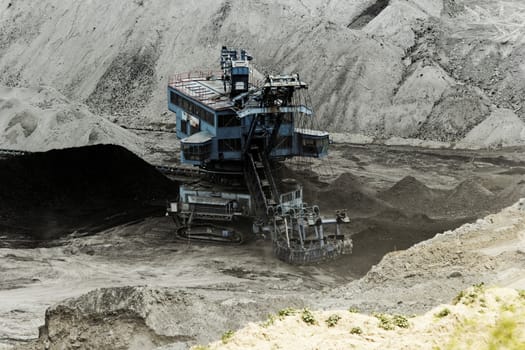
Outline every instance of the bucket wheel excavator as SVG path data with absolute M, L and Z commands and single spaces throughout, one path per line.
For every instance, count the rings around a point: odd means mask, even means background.
M 199 168 L 193 177 L 180 186 L 179 199 L 168 203 L 167 213 L 174 219 L 178 236 L 191 240 L 235 244 L 240 244 L 251 236 L 262 235 L 271 238 L 275 255 L 281 260 L 294 264 L 315 263 L 351 252 L 352 242 L 341 230 L 341 225 L 349 222 L 345 210 L 337 211 L 329 219 L 322 215 L 318 206 L 307 204 L 303 199 L 303 188 L 296 180 L 281 178 L 281 165 L 284 160 L 294 157 L 324 158 L 328 153 L 329 133 L 311 128 L 314 115 L 308 103 L 307 85 L 296 75 L 266 75 L 262 81 L 254 82 L 251 66 L 252 57 L 244 50 L 234 50 L 223 47 L 220 56 L 221 71 L 195 72 L 175 75 L 168 84 L 168 108 L 175 113 L 177 137 L 181 140 L 181 165 Z

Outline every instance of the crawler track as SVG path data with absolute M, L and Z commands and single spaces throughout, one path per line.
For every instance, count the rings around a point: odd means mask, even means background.
M 239 245 L 245 242 L 245 238 L 242 233 L 229 227 L 224 227 L 211 224 L 200 224 L 198 225 L 192 225 L 191 229 L 186 226 L 180 227 L 176 230 L 178 239 L 199 243 L 212 243 L 216 244 Z

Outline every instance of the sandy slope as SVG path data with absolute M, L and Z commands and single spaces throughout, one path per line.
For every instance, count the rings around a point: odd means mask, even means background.
M 491 106 L 510 109 L 520 118 L 524 117 L 525 70 L 523 64 L 524 44 L 522 23 L 525 11 L 519 1 L 428 0 L 394 0 L 382 11 L 371 13 L 369 6 L 387 2 L 368 0 L 340 1 L 292 0 L 276 3 L 265 0 L 242 1 L 236 0 L 190 2 L 161 0 L 104 2 L 99 0 L 90 2 L 47 0 L 38 2 L 1 0 L 0 6 L 0 82 L 8 85 L 27 86 L 46 84 L 54 87 L 71 99 L 87 103 L 96 114 L 110 115 L 125 124 L 142 124 L 171 120 L 165 106 L 165 85 L 172 73 L 217 66 L 217 54 L 221 45 L 245 47 L 256 56 L 256 69 L 262 72 L 298 72 L 311 86 L 312 99 L 322 126 L 330 129 L 370 135 L 382 139 L 393 136 L 452 142 L 459 141 L 491 114 Z M 476 131 L 477 137 L 470 135 L 464 146 L 485 146 L 486 142 L 479 144 L 483 132 Z M 515 137 L 507 143 L 515 144 Z
M 438 304 L 448 301 L 462 289 L 481 282 L 506 287 L 525 289 L 525 272 L 522 268 L 524 262 L 525 216 L 525 202 L 522 198 L 520 202 L 496 214 L 492 214 L 471 224 L 466 224 L 452 231 L 445 232 L 403 251 L 389 253 L 360 280 L 352 282 L 329 293 L 334 298 L 334 302 L 319 303 L 324 307 L 332 307 L 338 303 L 339 298 L 344 297 L 350 303 L 371 312 L 379 309 L 391 312 L 422 312 Z
M 525 294 L 512 289 L 486 288 L 482 286 L 469 288 L 450 304 L 436 307 L 422 315 L 408 318 L 397 316 L 397 320 L 389 323 L 396 316 L 384 315 L 375 316 L 352 313 L 347 310 L 313 312 L 314 325 L 306 323 L 303 318 L 304 312 L 298 309 L 295 315 L 278 318 L 270 324 L 250 324 L 232 335 L 210 345 L 207 349 L 347 349 L 426 349 L 430 350 L 445 349 L 522 349 L 525 345 Z M 331 327 L 327 322 L 336 315 L 338 319 Z M 387 320 L 381 324 L 380 318 Z M 203 349 L 195 347 L 191 349 Z

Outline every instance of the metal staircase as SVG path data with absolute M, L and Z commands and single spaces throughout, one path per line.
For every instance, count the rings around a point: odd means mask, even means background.
M 256 216 L 257 216 L 267 221 L 269 209 L 277 204 L 278 192 L 273 177 L 271 173 L 270 164 L 264 152 L 260 152 L 257 147 L 252 147 L 250 151 L 246 155 L 246 160 L 244 169 L 244 173 L 247 186 L 251 196 L 253 198 Z

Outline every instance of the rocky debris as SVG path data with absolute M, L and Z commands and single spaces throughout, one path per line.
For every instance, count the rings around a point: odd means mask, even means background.
M 132 220 L 156 213 L 163 214 L 165 199 L 178 196 L 178 184 L 169 180 L 150 165 L 123 147 L 111 145 L 96 145 L 36 153 L 0 160 L 0 178 L 2 185 L 0 189 L 0 212 L 2 233 L 25 234 L 41 239 L 52 238 L 77 230 L 86 231 Z
M 264 296 L 220 298 L 211 298 L 193 291 L 141 286 L 132 287 L 125 287 L 97 289 L 79 297 L 68 299 L 49 308 L 46 312 L 45 323 L 41 328 L 38 342 L 34 344 L 34 348 L 61 349 L 67 348 L 86 349 L 149 349 L 168 344 L 185 348 L 196 343 L 205 343 L 217 338 L 228 330 L 236 330 L 249 320 L 264 319 L 270 313 L 286 307 L 302 307 L 302 301 L 296 298 L 275 296 Z

